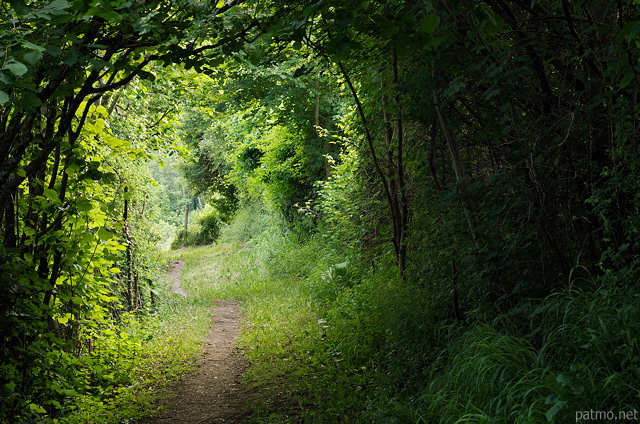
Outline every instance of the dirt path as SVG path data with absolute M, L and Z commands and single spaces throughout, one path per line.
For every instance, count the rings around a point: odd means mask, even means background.
M 242 378 L 248 366 L 247 362 L 237 349 L 236 340 L 240 332 L 240 322 L 241 316 L 238 304 L 232 300 L 215 300 L 213 325 L 205 340 L 203 355 L 198 364 L 196 371 L 184 377 L 170 388 L 176 395 L 164 403 L 171 407 L 154 420 L 145 421 L 146 424 L 212 424 L 216 423 L 235 424 L 243 423 L 247 415 L 243 402 L 243 389 Z M 188 295 L 179 285 L 179 280 L 174 274 L 179 275 L 183 265 L 173 263 L 170 272 L 171 292 Z
M 170 266 L 168 274 L 168 280 L 170 284 L 170 291 L 173 293 L 187 297 L 186 291 L 181 287 L 180 283 L 180 279 L 181 273 L 184 267 L 184 261 L 177 259 L 179 260 L 172 260 Z

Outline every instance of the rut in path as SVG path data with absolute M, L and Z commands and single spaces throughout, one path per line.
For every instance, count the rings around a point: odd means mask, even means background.
M 240 322 L 241 314 L 238 304 L 233 300 L 215 300 L 213 325 L 205 340 L 203 355 L 199 361 L 196 371 L 185 376 L 170 388 L 176 395 L 165 402 L 170 407 L 153 420 L 143 421 L 147 424 L 212 424 L 216 423 L 235 424 L 243 423 L 247 415 L 243 399 L 243 389 L 242 378 L 249 365 L 237 348 L 236 340 L 240 332 Z M 172 293 L 180 293 L 179 281 L 170 277 Z M 171 269 L 175 269 L 175 260 Z M 181 263 L 177 266 L 181 271 Z

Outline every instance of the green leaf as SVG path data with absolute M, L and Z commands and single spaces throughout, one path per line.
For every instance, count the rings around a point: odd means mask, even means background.
M 114 236 L 114 234 L 107 230 L 103 228 L 100 228 L 97 232 L 98 237 L 102 240 L 105 241 L 109 240 L 110 239 Z
M 15 389 L 18 383 L 11 381 L 5 384 L 5 388 L 8 389 L 9 392 L 13 392 Z
M 628 72 L 622 79 L 620 83 L 620 88 L 622 89 L 626 87 L 632 81 L 634 77 L 634 73 L 632 72 Z
M 53 189 L 45 189 L 43 195 L 50 200 L 54 201 L 58 201 L 59 200 L 57 191 Z
M 62 51 L 60 47 L 56 45 L 50 44 L 46 46 L 46 51 L 50 54 L 54 56 L 60 56 L 62 53 Z
M 42 53 L 40 51 L 34 50 L 30 50 L 23 55 L 23 59 L 27 62 L 32 65 L 36 64 L 42 57 Z
M 38 107 L 42 105 L 41 101 L 35 93 L 28 91 L 27 91 L 23 93 L 22 99 L 23 107 L 28 108 L 33 108 Z
M 558 401 L 545 413 L 548 422 L 553 422 L 554 420 L 555 415 L 562 409 L 567 402 L 565 401 Z
M 69 52 L 62 60 L 63 63 L 69 66 L 71 66 L 78 62 L 78 61 L 80 57 L 80 53 L 78 49 L 74 48 L 69 51 Z
M 346 38 L 345 39 L 339 42 L 336 46 L 336 56 L 339 57 L 344 57 L 348 51 L 350 46 L 350 40 Z
M 88 212 L 92 210 L 93 206 L 91 201 L 85 197 L 80 197 L 76 200 L 75 204 L 77 209 L 82 212 Z
M 46 48 L 42 47 L 28 41 L 24 41 L 23 44 L 24 47 L 29 49 L 34 50 L 41 52 L 47 51 L 46 50 Z
M 23 0 L 9 0 L 9 3 L 12 9 L 19 15 L 25 15 L 29 13 L 30 9 Z
M 156 77 L 154 74 L 145 70 L 140 70 L 138 73 L 138 77 L 142 79 L 151 81 L 155 81 Z
M 386 17 L 378 14 L 373 16 L 372 18 L 379 27 L 380 34 L 385 38 L 391 38 L 400 31 L 400 27 L 395 24 L 390 20 Z
M 88 14 L 97 16 L 102 18 L 109 22 L 118 23 L 122 21 L 123 17 L 121 14 L 117 12 L 112 9 L 104 8 L 92 8 Z
M 73 14 L 64 12 L 65 11 L 61 11 L 58 13 L 54 13 L 51 15 L 58 15 L 56 16 L 52 16 L 50 20 L 53 25 L 62 25 L 62 24 L 70 22 L 73 18 Z
M 48 15 L 64 15 L 68 13 L 64 10 L 72 6 L 69 2 L 65 0 L 54 0 L 45 7 L 42 12 Z M 107 3 L 109 2 L 104 2 Z
M 225 58 L 222 56 L 212 57 L 208 62 L 208 65 L 214 67 L 222 64 L 225 62 Z
M 396 35 L 400 30 L 400 28 L 396 25 L 392 24 L 390 25 L 382 28 L 381 30 L 381 34 L 384 38 L 389 39 Z
M 626 24 L 620 31 L 618 35 L 618 39 L 622 40 L 631 41 L 636 38 L 637 35 L 640 34 L 640 21 L 633 21 Z
M 9 95 L 5 92 L 1 90 L 0 91 L 0 104 L 3 104 L 8 102 L 10 98 L 9 99 Z
M 102 59 L 92 58 L 93 59 L 89 59 L 92 69 L 96 70 L 100 70 L 104 68 L 114 69 L 114 65 L 111 63 Z
M 423 19 L 421 23 L 423 31 L 429 34 L 432 34 L 437 28 L 440 24 L 441 20 L 439 16 L 437 15 L 429 15 Z
M 575 373 L 571 372 L 565 372 L 558 374 L 556 378 L 556 381 L 564 385 L 571 382 Z
M 96 169 L 90 169 L 84 173 L 79 179 L 80 181 L 89 179 L 94 180 L 99 180 L 103 177 L 103 173 L 100 171 Z
M 95 107 L 95 112 L 104 118 L 106 118 L 109 116 L 109 112 L 108 111 L 104 106 L 100 105 L 99 105 Z
M 16 79 L 14 75 L 12 73 L 8 72 L 0 72 L 0 82 L 9 85 L 13 85 L 16 83 Z
M 17 61 L 14 59 L 6 64 L 5 63 L 5 68 L 10 70 L 13 74 L 17 76 L 21 76 L 25 74 L 28 70 L 27 66 L 22 63 Z
M 46 413 L 46 411 L 42 406 L 32 403 L 30 404 L 29 405 L 29 409 L 32 411 L 36 413 L 42 414 Z

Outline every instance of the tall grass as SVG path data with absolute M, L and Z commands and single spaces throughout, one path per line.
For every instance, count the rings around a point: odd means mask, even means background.
M 420 406 L 414 410 L 422 418 L 422 422 L 489 422 L 522 423 L 553 422 L 557 423 L 574 422 L 581 411 L 632 411 L 640 406 L 640 350 L 637 343 L 640 338 L 640 298 L 632 287 L 622 289 L 604 286 L 594 291 L 569 290 L 545 299 L 532 316 L 534 332 L 524 336 L 506 334 L 497 330 L 499 322 L 494 326 L 481 326 L 470 330 L 455 340 L 439 357 L 430 377 L 431 382 L 419 400 Z
M 87 374 L 82 378 L 91 384 L 85 389 L 77 391 L 65 407 L 67 411 L 56 422 L 72 424 L 122 423 L 132 423 L 143 417 L 156 413 L 158 397 L 164 397 L 163 388 L 193 367 L 201 351 L 201 345 L 211 320 L 211 300 L 208 293 L 196 285 L 187 288 L 189 294 L 187 298 L 170 293 L 166 284 L 159 292 L 154 309 L 121 317 L 119 321 L 106 324 L 95 330 L 97 334 L 87 334 L 85 340 L 89 343 L 86 354 L 80 360 L 78 373 Z
M 319 237 L 311 237 L 302 244 L 275 215 L 255 208 L 242 211 L 232 224 L 222 229 L 221 239 L 215 249 L 197 251 L 208 258 L 198 266 L 203 278 L 212 278 L 213 297 L 234 297 L 240 300 L 245 314 L 245 329 L 239 341 L 251 364 L 247 377 L 256 421 L 265 423 L 292 422 L 318 423 L 335 422 L 371 422 L 381 407 L 386 407 L 387 399 L 424 379 L 425 361 L 433 359 L 434 351 L 429 348 L 440 335 L 434 328 L 434 319 L 428 307 L 416 309 L 415 304 L 426 305 L 427 291 L 417 292 L 398 280 L 392 257 L 382 257 L 374 267 L 365 266 Z
M 450 326 L 437 313 L 437 301 L 428 287 L 419 288 L 398 280 L 391 258 L 380 257 L 377 264 L 365 266 L 328 248 L 318 238 L 299 246 L 280 232 L 264 232 L 249 243 L 247 254 L 255 264 L 251 282 L 236 285 L 235 290 L 248 307 L 249 328 L 242 341 L 253 363 L 251 378 L 257 388 L 274 387 L 290 401 L 297 400 L 298 409 L 287 408 L 263 422 L 377 422 L 440 423 L 491 422 L 506 423 L 573 422 L 578 411 L 631 411 L 639 405 L 640 358 L 639 339 L 640 298 L 633 287 L 618 288 L 602 282 L 600 289 L 571 289 L 544 299 L 531 301 L 528 327 L 510 325 L 508 317 L 502 317 L 491 325 L 477 325 L 466 328 Z M 278 405 L 265 405 L 265 412 L 278 412 Z M 293 417 L 282 418 L 293 410 Z
M 246 379 L 255 423 L 504 423 L 575 422 L 576 412 L 593 410 L 612 411 L 632 410 L 640 405 L 640 347 L 640 297 L 632 287 L 617 288 L 612 283 L 584 291 L 573 289 L 530 303 L 527 314 L 530 331 L 524 331 L 522 316 L 514 326 L 506 316 L 488 324 L 465 327 L 448 325 L 428 284 L 420 288 L 398 279 L 391 255 L 378 257 L 377 262 L 365 264 L 317 236 L 303 242 L 289 232 L 278 216 L 256 207 L 240 211 L 236 220 L 222 229 L 221 238 L 215 246 L 184 249 L 176 253 L 187 262 L 181 283 L 190 296 L 185 298 L 166 296 L 158 310 L 146 320 L 131 321 L 129 332 L 144 342 L 136 372 L 152 387 L 160 370 L 169 370 L 184 358 L 194 358 L 210 321 L 211 299 L 232 298 L 240 300 L 244 315 L 240 346 L 251 363 Z M 121 423 L 129 419 L 120 414 Z
M 297 415 L 306 408 L 306 399 L 305 387 L 318 375 L 316 367 L 318 359 L 312 354 L 322 337 L 322 328 L 319 323 L 307 278 L 322 251 L 315 243 L 299 244 L 275 215 L 259 209 L 245 209 L 240 212 L 233 224 L 223 229 L 219 245 L 234 246 L 225 257 L 217 282 L 217 297 L 235 297 L 241 301 L 245 319 L 245 329 L 239 342 L 252 365 L 247 376 L 250 389 L 250 398 L 258 421 L 269 422 L 290 422 L 292 415 Z

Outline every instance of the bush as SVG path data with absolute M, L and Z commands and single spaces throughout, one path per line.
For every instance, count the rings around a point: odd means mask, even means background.
M 218 239 L 220 234 L 220 221 L 214 213 L 212 213 L 202 216 L 198 220 L 198 224 L 195 228 L 179 230 L 174 240 L 171 244 L 171 249 L 178 249 L 182 247 L 193 246 L 207 245 L 215 243 Z
M 220 222 L 216 215 L 212 214 L 209 214 L 204 216 L 199 219 L 200 229 L 200 236 L 203 242 L 202 244 L 211 244 L 217 241 L 219 237 L 220 233 Z

